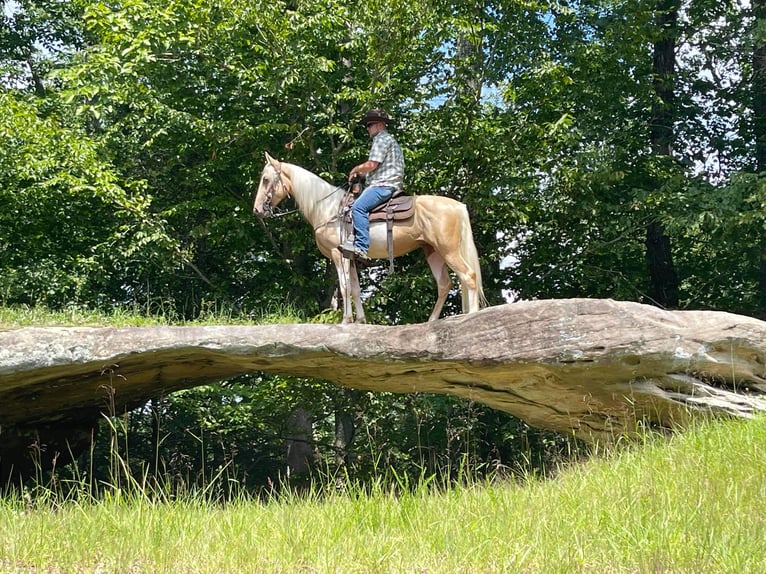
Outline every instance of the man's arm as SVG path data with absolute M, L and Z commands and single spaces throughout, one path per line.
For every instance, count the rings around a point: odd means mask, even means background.
M 349 181 L 351 181 L 353 177 L 357 175 L 361 176 L 365 176 L 379 167 L 380 162 L 371 160 L 367 160 L 367 161 L 354 167 L 349 174 Z

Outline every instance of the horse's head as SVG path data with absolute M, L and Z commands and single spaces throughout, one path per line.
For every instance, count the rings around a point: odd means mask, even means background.
M 270 217 L 273 213 L 273 208 L 277 206 L 284 198 L 291 195 L 292 185 L 289 175 L 283 171 L 283 164 L 266 153 L 266 164 L 263 170 L 254 203 L 253 210 L 253 214 L 263 217 Z

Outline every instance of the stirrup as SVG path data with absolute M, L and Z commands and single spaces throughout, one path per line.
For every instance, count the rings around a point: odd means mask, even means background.
M 354 246 L 345 243 L 337 247 L 346 258 L 354 260 L 369 261 L 367 254 Z

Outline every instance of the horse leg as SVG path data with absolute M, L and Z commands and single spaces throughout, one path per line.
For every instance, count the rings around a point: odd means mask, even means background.
M 341 256 L 338 251 L 337 255 L 333 252 L 332 259 L 337 271 L 341 297 L 343 304 L 343 312 L 342 323 L 349 323 L 353 322 L 352 306 L 350 288 L 353 293 L 352 281 L 351 276 L 356 277 L 356 268 L 353 269 L 353 275 L 351 272 L 350 262 Z M 358 277 L 356 280 L 358 290 Z
M 433 247 L 429 246 L 424 248 L 429 266 L 436 282 L 437 286 L 437 298 L 435 306 L 428 320 L 433 321 L 439 318 L 444 304 L 451 288 L 452 284 L 445 260 Z
M 459 254 L 453 253 L 445 257 L 446 264 L 455 272 L 459 280 L 461 289 L 463 313 L 471 313 L 479 311 L 480 307 L 479 295 L 476 277 L 476 273 Z
M 349 266 L 349 274 L 351 294 L 356 313 L 356 323 L 366 323 L 366 319 L 361 298 L 361 291 L 356 264 L 356 263 L 352 261 Z

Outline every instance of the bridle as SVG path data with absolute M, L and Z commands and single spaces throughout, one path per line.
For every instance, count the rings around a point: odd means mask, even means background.
M 272 201 L 274 192 L 275 182 L 270 182 L 263 204 L 263 209 L 265 213 L 269 214 L 269 217 L 279 217 L 296 213 L 299 209 L 295 209 L 279 213 L 274 213 L 272 205 Z M 272 164 L 271 166 L 275 173 L 280 186 L 286 197 L 293 197 L 289 190 L 282 177 L 281 163 L 278 170 Z

